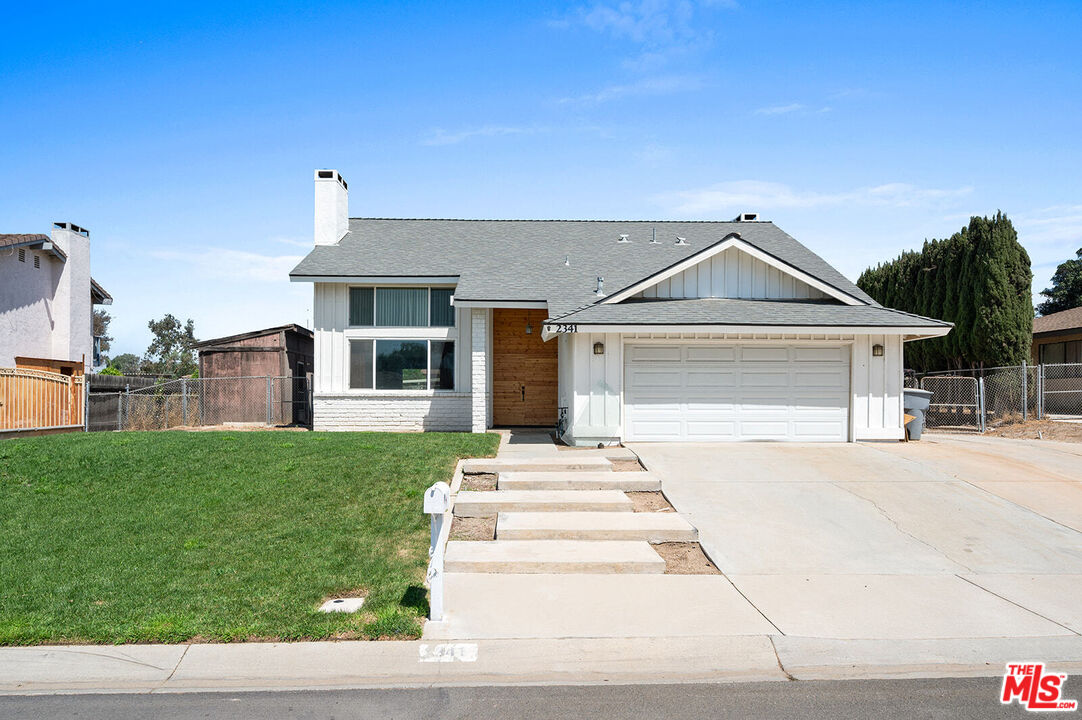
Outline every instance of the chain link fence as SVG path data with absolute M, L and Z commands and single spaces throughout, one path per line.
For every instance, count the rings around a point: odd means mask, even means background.
M 95 393 L 89 396 L 88 431 L 123 430 L 160 430 L 182 427 L 208 427 L 239 424 L 267 426 L 311 425 L 312 405 L 309 377 L 284 377 L 186 378 L 115 393 Z
M 980 369 L 936 372 L 920 375 L 906 373 L 905 387 L 919 388 L 933 392 L 929 409 L 926 414 L 926 427 L 934 429 L 983 432 L 990 428 L 1036 419 L 1082 419 L 1082 363 L 1065 364 L 1024 365 Z

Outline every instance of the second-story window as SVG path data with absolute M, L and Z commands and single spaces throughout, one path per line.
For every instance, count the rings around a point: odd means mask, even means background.
M 350 327 L 455 327 L 455 315 L 451 300 L 453 288 L 351 287 L 349 291 L 348 322 Z

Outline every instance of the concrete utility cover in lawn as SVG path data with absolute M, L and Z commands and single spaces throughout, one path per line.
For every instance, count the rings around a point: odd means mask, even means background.
M 1082 597 L 1082 446 L 927 434 L 915 443 L 797 444 L 631 444 L 649 471 L 661 477 L 663 490 L 675 508 L 697 528 L 704 549 L 749 601 L 784 633 L 820 637 L 865 638 L 1017 637 L 1073 634 L 1081 619 L 1076 604 L 1059 600 Z

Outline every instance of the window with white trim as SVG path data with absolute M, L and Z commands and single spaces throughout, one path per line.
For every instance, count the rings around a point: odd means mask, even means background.
M 456 370 L 455 349 L 457 334 L 455 327 L 455 310 L 451 303 L 454 288 L 448 287 L 403 287 L 358 286 L 348 288 L 348 385 L 350 389 L 379 390 L 454 391 Z M 395 328 L 410 329 L 405 337 L 396 337 L 386 331 Z
M 349 287 L 348 326 L 353 327 L 455 327 L 454 307 L 450 304 L 454 288 L 405 287 Z
M 351 339 L 349 343 L 349 385 L 351 389 L 401 390 L 454 390 L 455 362 L 455 340 L 403 339 L 379 339 Z

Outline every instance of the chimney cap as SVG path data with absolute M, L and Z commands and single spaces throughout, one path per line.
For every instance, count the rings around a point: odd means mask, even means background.
M 734 220 L 734 222 L 754 222 L 759 221 L 759 213 L 753 212 L 741 212 Z
M 345 180 L 337 170 L 331 169 L 317 169 L 315 172 L 315 179 L 317 182 L 322 181 L 336 181 L 341 184 L 343 188 L 348 190 L 348 186 Z
M 86 229 L 69 222 L 53 222 L 53 228 L 56 229 L 68 230 L 77 234 L 79 234 L 85 237 L 89 237 L 89 231 Z

